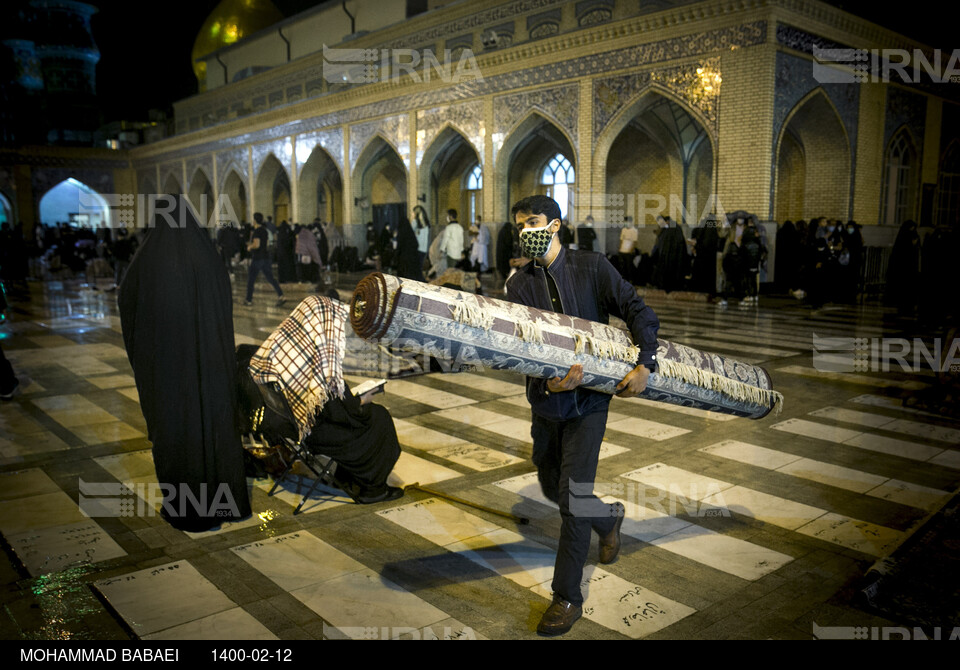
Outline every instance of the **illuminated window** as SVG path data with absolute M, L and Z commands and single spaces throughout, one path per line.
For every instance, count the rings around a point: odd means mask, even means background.
M 917 155 L 906 129 L 901 129 L 895 134 L 888 147 L 885 165 L 885 172 L 883 184 L 884 192 L 882 203 L 881 223 L 885 225 L 897 226 L 906 220 L 915 218 L 915 210 L 917 173 Z
M 546 194 L 557 202 L 561 211 L 561 218 L 566 218 L 569 210 L 572 193 L 570 186 L 575 183 L 575 172 L 573 167 L 565 156 L 559 153 L 547 162 L 542 171 L 540 183 L 547 186 Z
M 478 163 L 467 176 L 466 187 L 468 203 L 467 208 L 469 216 L 468 221 L 472 224 L 476 219 L 477 214 L 480 212 L 481 193 L 482 185 L 482 170 Z

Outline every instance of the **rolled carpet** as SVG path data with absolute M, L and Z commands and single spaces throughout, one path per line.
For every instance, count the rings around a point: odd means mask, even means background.
M 356 286 L 350 309 L 351 324 L 359 337 L 388 346 L 393 351 L 427 355 L 456 364 L 468 364 L 540 378 L 563 377 L 573 364 L 583 364 L 583 387 L 613 394 L 618 383 L 635 367 L 638 353 L 628 332 L 608 325 L 504 301 L 373 272 Z M 763 368 L 661 339 L 658 343 L 657 372 L 651 374 L 641 398 L 756 419 L 766 416 L 772 410 L 781 411 L 783 395 L 773 390 L 771 378 Z

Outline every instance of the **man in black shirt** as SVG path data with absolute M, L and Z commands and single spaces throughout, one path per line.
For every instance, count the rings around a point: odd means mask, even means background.
M 254 228 L 251 240 L 246 246 L 251 255 L 251 260 L 248 277 L 246 298 L 243 305 L 250 306 L 252 302 L 255 280 L 258 273 L 262 272 L 267 280 L 278 294 L 277 307 L 281 306 L 286 302 L 281 288 L 272 274 L 271 262 L 268 245 L 268 230 L 264 227 L 262 214 L 257 211 L 254 215 Z
M 545 635 L 564 634 L 582 614 L 581 580 L 593 530 L 600 536 L 600 563 L 612 563 L 619 554 L 623 504 L 606 505 L 592 494 L 600 448 L 605 428 L 611 395 L 582 388 L 583 365 L 572 365 L 564 379 L 527 378 L 527 397 L 532 409 L 533 460 L 544 495 L 561 508 L 561 530 L 553 581 L 554 600 L 538 624 L 538 633 Z M 617 396 L 626 398 L 638 395 L 646 388 L 648 374 L 656 369 L 658 318 L 601 253 L 567 249 L 559 243 L 560 211 L 556 202 L 545 196 L 532 196 L 519 201 L 511 210 L 519 231 L 522 254 L 535 260 L 513 274 L 505 285 L 509 301 L 606 324 L 611 314 L 624 319 L 640 352 L 636 366 L 617 386 Z

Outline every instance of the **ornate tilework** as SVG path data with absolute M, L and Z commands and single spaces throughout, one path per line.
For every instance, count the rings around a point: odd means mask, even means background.
M 824 91 L 834 106 L 846 131 L 850 144 L 849 148 L 851 175 L 855 173 L 856 165 L 860 84 L 852 83 L 822 84 L 814 78 L 812 65 L 810 60 L 778 51 L 776 59 L 776 78 L 773 125 L 773 146 L 775 147 L 787 117 L 800 100 L 819 87 Z M 770 188 L 771 218 L 775 199 L 775 177 L 777 161 L 775 156 L 771 166 Z M 848 204 L 848 215 L 852 215 L 854 181 L 851 177 Z
M 50 189 L 69 178 L 73 178 L 101 194 L 114 192 L 113 173 L 109 170 L 87 169 L 63 167 L 50 167 L 36 166 L 31 171 L 32 192 L 37 201 Z
M 484 137 L 485 131 L 483 117 L 483 108 L 481 100 L 457 105 L 417 111 L 417 166 L 421 164 L 425 152 L 444 127 L 448 124 L 461 133 L 474 148 L 482 165 L 484 154 Z
M 781 23 L 777 23 L 776 32 L 776 38 L 778 43 L 790 48 L 812 54 L 814 47 L 825 49 L 850 48 L 848 45 L 834 42 L 822 37 L 794 27 Z
M 906 125 L 909 130 L 919 157 L 922 156 L 926 115 L 926 99 L 924 95 L 911 93 L 895 86 L 887 86 L 887 97 L 884 134 L 884 148 L 886 148 L 892 136 L 901 126 Z
M 584 0 L 576 4 L 576 14 L 579 27 L 585 27 L 605 22 L 611 20 L 615 3 L 613 0 Z
M 217 152 L 216 156 L 217 174 L 221 191 L 231 170 L 235 170 L 244 181 L 245 184 L 249 182 L 248 175 L 247 149 L 243 147 L 232 149 L 233 150 Z
M 635 73 L 594 80 L 593 87 L 595 104 L 594 111 L 594 139 L 598 138 L 614 116 L 635 100 L 653 84 L 668 89 L 695 109 L 699 110 L 708 121 L 710 129 L 716 138 L 718 130 L 718 103 L 721 83 L 712 77 L 720 74 L 720 58 L 709 58 L 697 63 L 651 71 Z
M 297 145 L 296 153 L 298 174 L 317 145 L 321 146 L 331 157 L 342 172 L 344 167 L 343 146 L 343 133 L 341 128 L 337 127 L 328 130 L 316 131 L 298 136 L 296 141 Z
M 288 179 L 292 179 L 290 172 L 290 165 L 292 150 L 291 138 L 284 138 L 282 139 L 253 145 L 252 149 L 253 157 L 253 172 L 254 180 L 259 175 L 264 163 L 271 154 L 278 160 L 286 173 Z
M 164 155 L 160 160 L 165 160 L 225 149 L 312 131 L 345 123 L 355 123 L 376 115 L 399 114 L 412 110 L 445 105 L 520 88 L 606 73 L 610 71 L 670 61 L 676 59 L 712 54 L 735 47 L 741 48 L 763 43 L 766 38 L 766 21 L 757 21 L 591 55 L 484 78 L 480 81 L 465 81 L 445 88 L 421 91 L 358 107 L 275 126 L 252 133 L 246 133 L 224 140 L 206 143 Z M 149 164 L 152 160 L 137 165 Z
M 182 170 L 182 164 L 178 161 L 174 162 L 166 163 L 160 166 L 160 183 L 158 187 L 160 191 L 165 191 L 166 185 L 171 176 L 179 186 L 180 190 L 184 190 Z
M 578 121 L 579 109 L 579 85 L 574 84 L 552 88 L 531 90 L 511 95 L 501 96 L 494 99 L 494 158 L 502 145 L 503 141 L 515 126 L 533 110 L 537 110 L 547 118 L 553 120 L 566 132 L 572 143 L 574 152 L 579 153 Z
M 835 106 L 851 142 L 851 154 L 855 156 L 859 113 L 859 84 L 822 84 L 814 79 L 810 60 L 780 52 L 776 59 L 776 78 L 773 131 L 774 143 L 780 135 L 784 121 L 799 101 L 816 88 L 821 87 Z
M 398 115 L 350 126 L 350 163 L 351 169 L 356 168 L 356 163 L 361 153 L 373 136 L 379 134 L 385 138 L 398 153 L 405 166 L 409 166 L 410 151 L 409 140 L 409 123 L 406 115 Z
M 189 190 L 194 180 L 196 171 L 198 168 L 202 169 L 208 181 L 212 185 L 214 181 L 213 176 L 213 164 L 212 155 L 206 155 L 188 159 L 186 162 L 187 183 L 186 190 Z
M 563 4 L 569 0 L 522 0 L 505 4 L 429 28 L 382 45 L 387 48 L 409 48 L 442 39 L 468 31 L 474 31 L 496 23 L 520 16 L 532 10 L 543 8 L 555 7 Z

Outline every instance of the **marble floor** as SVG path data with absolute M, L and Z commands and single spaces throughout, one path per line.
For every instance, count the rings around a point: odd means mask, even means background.
M 294 517 L 304 480 L 289 480 L 271 497 L 272 479 L 249 480 L 254 516 L 207 533 L 183 533 L 162 522 L 147 494 L 156 478 L 134 381 L 124 350 L 114 294 L 80 282 L 30 282 L 30 300 L 15 301 L 0 332 L 0 343 L 21 380 L 21 392 L 0 406 L 0 530 L 3 546 L 3 639 L 229 639 L 252 640 L 403 637 L 426 638 L 536 639 L 535 626 L 547 604 L 560 524 L 556 506 L 542 496 L 530 458 L 529 413 L 521 377 L 491 372 L 417 375 L 391 381 L 376 401 L 390 409 L 404 451 L 390 481 L 424 486 L 528 519 L 528 525 L 415 490 L 390 503 L 358 506 L 336 490 L 320 488 Z M 782 414 L 755 421 L 641 400 L 613 400 L 594 490 L 608 500 L 626 505 L 623 552 L 616 564 L 597 566 L 595 539 L 584 576 L 585 616 L 566 637 L 580 639 L 808 639 L 824 627 L 897 625 L 857 607 L 848 587 L 952 498 L 960 486 L 960 422 L 902 407 L 901 400 L 934 382 L 932 371 L 852 371 L 817 353 L 823 338 L 935 337 L 878 306 L 831 306 L 814 312 L 790 298 L 762 297 L 758 305 L 721 307 L 650 294 L 647 299 L 660 316 L 662 337 L 764 366 L 786 398 Z M 234 290 L 236 343 L 260 343 L 287 313 L 262 289 L 247 308 Z M 348 379 L 354 383 L 371 374 L 347 355 Z M 346 300 L 360 275 L 340 277 L 337 287 Z M 307 286 L 289 285 L 288 298 L 305 297 Z

